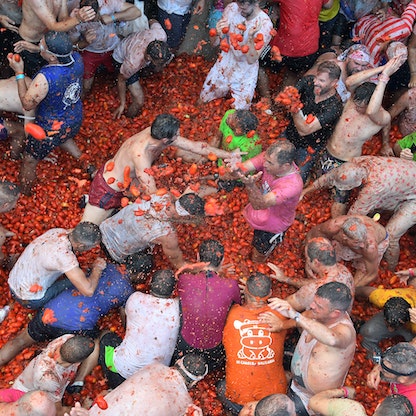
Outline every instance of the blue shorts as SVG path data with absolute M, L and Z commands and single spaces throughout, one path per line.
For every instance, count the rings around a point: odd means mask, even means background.
M 42 140 L 37 140 L 32 135 L 28 135 L 26 147 L 25 149 L 27 153 L 37 160 L 42 160 L 47 157 L 50 152 L 64 143 L 68 140 L 74 138 L 80 129 L 81 125 L 81 119 L 80 122 L 74 125 L 70 126 L 62 126 L 60 132 L 53 135 L 49 136 Z

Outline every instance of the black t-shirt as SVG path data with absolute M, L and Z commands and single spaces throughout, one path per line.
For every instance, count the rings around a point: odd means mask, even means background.
M 325 100 L 315 104 L 314 86 L 313 82 L 314 76 L 306 76 L 299 81 L 296 86 L 301 96 L 301 101 L 304 105 L 302 110 L 304 115 L 312 114 L 317 117 L 322 127 L 323 128 L 307 136 L 300 136 L 297 130 L 292 118 L 286 130 L 286 137 L 298 148 L 306 148 L 309 146 L 316 150 L 322 149 L 332 134 L 335 126 L 343 110 L 343 106 L 340 98 L 337 93 Z

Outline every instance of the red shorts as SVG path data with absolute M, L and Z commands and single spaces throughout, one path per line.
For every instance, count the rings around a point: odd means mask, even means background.
M 25 392 L 15 389 L 11 388 L 9 389 L 1 389 L 0 392 L 0 402 L 3 403 L 10 403 L 15 402 L 21 398 L 25 393 Z
M 115 69 L 114 68 L 112 58 L 112 51 L 107 52 L 103 53 L 95 53 L 87 51 L 83 51 L 81 54 L 83 59 L 84 65 L 84 74 L 83 78 L 88 79 L 93 78 L 95 74 L 98 67 L 102 65 L 106 68 L 108 72 L 113 73 Z
M 104 164 L 96 174 L 91 184 L 88 201 L 91 205 L 96 206 L 102 209 L 109 210 L 115 208 L 119 208 L 121 205 L 121 199 L 124 193 L 116 191 L 109 186 L 103 176 L 104 168 Z

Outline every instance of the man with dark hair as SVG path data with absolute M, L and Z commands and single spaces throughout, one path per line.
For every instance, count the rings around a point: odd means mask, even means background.
M 271 294 L 271 280 L 266 276 L 260 273 L 256 273 L 248 278 L 244 290 L 245 303 L 241 306 L 236 304 L 231 307 L 224 330 L 223 342 L 226 354 L 225 379 L 219 382 L 217 386 L 217 394 L 225 409 L 234 415 L 238 414 L 247 403 L 259 400 L 268 395 L 277 393 L 282 394 L 286 393 L 287 385 L 283 364 L 283 347 L 286 331 L 272 333 L 268 325 L 259 321 L 259 315 L 270 310 L 267 302 Z M 286 321 L 281 315 L 273 311 L 281 320 Z
M 35 239 L 25 249 L 10 272 L 8 281 L 13 298 L 27 308 L 38 309 L 65 289 L 73 284 L 84 296 L 92 296 L 95 290 L 102 272 L 106 265 L 105 261 L 97 256 L 88 279 L 80 267 L 75 252 L 81 253 L 90 250 L 100 243 L 101 233 L 96 224 L 80 222 L 73 230 L 58 228 L 51 229 Z M 66 274 L 66 279 L 57 280 L 62 274 Z
M 237 149 L 245 153 L 242 157 L 243 162 L 259 154 L 262 150 L 262 146 L 260 142 L 260 138 L 256 131 L 259 121 L 255 114 L 248 110 L 241 110 L 229 109 L 224 115 L 220 123 L 219 128 L 215 135 L 209 139 L 209 145 L 231 152 Z M 190 162 L 198 163 L 207 161 L 207 158 L 188 152 L 178 150 L 175 157 L 182 157 L 185 161 Z M 223 161 L 220 159 L 217 164 L 222 165 Z
M 94 350 L 94 342 L 91 338 L 79 335 L 72 335 L 68 334 L 60 337 L 49 343 L 45 349 L 30 362 L 16 379 L 11 390 L 0 391 L 0 395 L 4 397 L 10 397 L 9 401 L 15 401 L 26 393 L 32 391 L 41 390 L 47 392 L 49 396 L 55 403 L 58 412 L 61 408 L 61 414 L 63 414 L 61 401 L 66 387 L 77 370 L 80 363 L 88 357 Z
M 298 106 L 291 106 L 290 110 L 292 113 L 289 124 L 284 134 L 296 147 L 296 163 L 300 169 L 303 181 L 306 182 L 321 149 L 323 149 L 332 133 L 338 120 L 341 115 L 343 106 L 339 96 L 336 90 L 336 85 L 340 75 L 340 67 L 334 62 L 327 61 L 322 63 L 318 66 L 316 76 L 309 75 L 302 78 L 296 85 L 300 95 L 300 101 L 303 105 L 302 109 Z
M 105 332 L 99 341 L 99 356 L 91 358 L 76 379 L 78 383 L 97 365 L 97 359 L 102 368 L 110 388 L 115 388 L 139 370 L 156 361 L 168 366 L 171 361 L 180 325 L 179 306 L 179 298 L 171 298 L 175 285 L 175 278 L 172 270 L 158 270 L 153 276 L 150 283 L 150 293 L 146 294 L 139 291 L 133 293 L 128 299 L 125 306 L 126 322 L 126 333 L 124 339 L 112 332 Z
M 280 268 L 270 262 L 268 265 L 275 273 L 271 277 L 283 283 L 289 284 L 298 288 L 296 292 L 288 296 L 286 299 L 295 310 L 302 312 L 308 308 L 312 302 L 318 287 L 330 282 L 335 281 L 345 284 L 350 290 L 353 296 L 355 290 L 354 281 L 351 273 L 345 266 L 337 262 L 334 247 L 328 239 L 322 237 L 318 237 L 309 240 L 305 248 L 305 266 L 306 278 L 291 278 L 285 275 Z M 272 323 L 267 321 L 270 325 Z
M 400 62 L 397 58 L 390 61 L 382 67 L 377 86 L 371 82 L 366 82 L 357 87 L 350 98 L 346 103 L 340 119 L 328 141 L 326 148 L 320 159 L 321 167 L 321 174 L 325 174 L 332 169 L 341 165 L 352 158 L 361 156 L 364 143 L 375 135 L 384 127 L 390 123 L 391 118 L 388 112 L 382 106 L 382 101 L 387 84 L 390 76 L 398 70 L 400 66 Z M 332 218 L 346 213 L 346 205 L 350 192 L 335 188 L 333 191 L 334 203 L 332 207 Z M 383 142 L 382 154 L 387 155 L 392 155 L 392 151 L 389 144 L 387 136 Z M 303 191 L 303 196 L 314 189 L 311 185 Z M 356 76 L 367 73 L 363 71 Z
M 138 414 L 142 415 L 179 416 L 190 414 L 197 416 L 202 416 L 202 410 L 192 402 L 192 399 L 188 392 L 196 383 L 204 378 L 208 370 L 206 363 L 203 357 L 196 354 L 189 354 L 176 362 L 174 366 L 170 367 L 156 361 L 138 370 L 134 374 L 104 397 L 108 407 L 105 413 L 116 415 L 127 414 L 134 415 Z M 97 404 L 93 405 L 89 410 L 82 408 L 78 402 L 70 411 L 70 416 L 98 416 L 103 412 Z
M 356 270 L 354 277 L 355 287 L 364 286 L 377 279 L 379 265 L 384 254 L 389 244 L 389 236 L 383 225 L 364 215 L 342 215 L 317 225 L 311 229 L 307 235 L 307 240 L 316 237 L 324 237 L 330 240 L 335 249 L 338 260 L 353 261 L 353 265 Z
M 380 381 L 390 382 L 390 390 L 392 394 L 400 394 L 408 398 L 414 408 L 416 408 L 416 348 L 413 344 L 406 342 L 401 342 L 387 349 L 378 359 L 379 363 L 375 365 L 371 372 L 367 375 L 367 386 L 374 389 L 378 389 Z
M 20 195 L 20 191 L 19 187 L 15 184 L 11 182 L 2 180 L 4 181 L 0 181 L 0 214 L 8 212 L 14 209 L 16 205 Z M 1 225 L 0 226 L 0 264 L 2 264 L 5 258 L 2 248 L 5 242 L 7 237 L 11 237 L 14 236 L 14 233 L 8 230 Z
M 254 230 L 252 260 L 258 262 L 264 262 L 268 256 L 272 253 L 276 246 L 282 242 L 284 234 L 293 222 L 295 218 L 295 212 L 303 186 L 302 180 L 299 174 L 299 170 L 294 163 L 296 149 L 289 140 L 278 140 L 264 152 L 253 158 L 248 160 L 241 164 L 235 174 L 246 186 L 249 202 L 244 211 L 245 218 Z M 257 186 L 256 182 L 261 176 L 261 189 Z M 255 172 L 257 174 L 249 175 Z
M 379 355 L 381 351 L 379 344 L 382 340 L 399 336 L 403 337 L 405 341 L 410 342 L 414 337 L 416 333 L 416 325 L 410 322 L 410 318 L 409 309 L 416 307 L 416 289 L 411 281 L 409 287 L 391 289 L 377 288 L 369 286 L 364 286 L 357 289 L 357 296 L 367 299 L 373 305 L 384 310 L 377 313 L 359 329 L 362 336 L 362 345 L 371 355 L 375 354 Z
M 160 244 L 165 255 L 175 268 L 181 267 L 184 263 L 183 254 L 179 246 L 178 237 L 176 232 L 175 223 L 197 223 L 204 215 L 204 201 L 198 196 L 194 194 L 186 194 L 175 200 L 171 194 L 160 196 L 153 194 L 149 201 L 142 200 L 142 202 L 129 204 L 113 216 L 102 222 L 100 226 L 102 234 L 102 242 L 110 257 L 114 260 L 121 263 L 130 255 L 143 251 L 156 244 Z
M 230 158 L 232 154 L 226 151 L 210 146 L 203 142 L 189 140 L 179 135 L 179 119 L 169 114 L 161 114 L 156 117 L 151 126 L 131 137 L 124 142 L 113 158 L 109 160 L 101 167 L 91 183 L 89 198 L 83 214 L 83 221 L 89 221 L 99 224 L 105 219 L 110 216 L 113 210 L 121 206 L 121 199 L 133 180 L 138 181 L 140 185 L 129 187 L 134 196 L 138 196 L 139 192 L 148 193 L 155 193 L 157 189 L 154 177 L 147 172 L 154 162 L 167 147 L 172 146 L 197 154 L 207 156 L 212 153 L 221 158 Z
M 310 310 L 300 314 L 285 300 L 274 298 L 270 300 L 270 307 L 275 309 L 283 315 L 294 320 L 294 324 L 303 329 L 302 333 L 295 349 L 291 365 L 291 369 L 293 376 L 288 392 L 289 397 L 295 402 L 297 416 L 308 416 L 308 401 L 315 394 L 321 391 L 341 387 L 344 382 L 355 352 L 356 334 L 353 324 L 348 314 L 352 300 L 351 292 L 346 285 L 336 282 L 330 282 L 319 287 L 313 301 L 310 306 Z
M 173 57 L 166 42 L 167 38 L 166 33 L 160 23 L 153 19 L 150 19 L 148 29 L 133 33 L 126 37 L 118 44 L 113 53 L 113 59 L 119 71 L 118 78 L 118 93 L 120 101 L 120 105 L 113 113 L 113 117 L 120 118 L 125 109 L 126 103 L 126 86 L 130 92 L 132 97 L 132 102 L 126 114 L 129 117 L 136 117 L 141 110 L 144 104 L 144 93 L 139 81 L 144 74 L 143 69 L 153 72 L 161 72 L 169 63 Z
M 258 401 L 247 403 L 242 409 L 239 414 L 239 416 L 296 416 L 295 410 L 295 406 L 293 402 L 287 395 L 281 394 L 273 394 L 268 396 L 267 396 Z
M 202 355 L 206 358 L 210 371 L 220 368 L 224 364 L 225 355 L 222 340 L 225 323 L 229 309 L 233 303 L 240 303 L 240 293 L 237 280 L 220 276 L 219 273 L 224 255 L 224 246 L 217 240 L 204 240 L 200 245 L 197 261 L 207 264 L 197 273 L 180 273 L 177 284 L 181 310 L 181 326 L 172 362 L 176 361 L 180 356 L 191 352 L 195 352 Z
M 98 320 L 112 309 L 124 306 L 127 299 L 133 291 L 128 272 L 122 273 L 114 264 L 108 264 L 102 274 L 94 293 L 91 297 L 82 295 L 73 285 L 64 290 L 45 304 L 22 331 L 14 338 L 5 343 L 0 350 L 0 366 L 4 365 L 24 349 L 38 342 L 50 341 L 66 334 L 79 334 L 94 338 L 99 337 L 99 331 L 97 326 Z
M 21 168 L 19 175 L 22 191 L 26 195 L 30 195 L 33 184 L 36 178 L 36 165 L 42 160 L 55 148 L 59 147 L 69 153 L 78 160 L 82 157 L 82 153 L 73 139 L 80 129 L 83 113 L 82 102 L 80 98 L 82 86 L 83 62 L 79 54 L 73 51 L 72 44 L 67 33 L 63 32 L 50 31 L 43 36 L 39 44 L 40 54 L 48 64 L 41 68 L 31 83 L 27 86 L 24 73 L 25 69 L 23 60 L 16 61 L 13 57 L 8 57 L 9 65 L 15 72 L 19 97 L 25 110 L 36 110 L 35 123 L 44 130 L 44 137 L 35 137 L 31 134 L 28 135 Z

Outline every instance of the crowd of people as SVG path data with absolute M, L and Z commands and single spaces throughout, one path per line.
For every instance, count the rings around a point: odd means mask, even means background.
M 224 415 L 261 416 L 366 415 L 365 404 L 356 400 L 354 385 L 345 385 L 358 345 L 374 365 L 366 378 L 368 388 L 377 389 L 382 381 L 389 383 L 391 392 L 374 411 L 375 416 L 413 416 L 416 403 L 416 267 L 400 269 L 400 253 L 404 250 L 402 236 L 414 236 L 412 228 L 416 223 L 416 108 L 413 104 L 416 85 L 416 0 L 314 0 L 306 7 L 303 0 L 261 2 L 256 0 L 181 2 L 158 0 L 156 4 L 114 0 L 22 0 L 6 0 L 0 6 L 0 135 L 6 158 L 19 162 L 18 172 L 3 172 L 0 188 L 0 213 L 15 212 L 21 203 L 50 192 L 36 170 L 53 156 L 59 148 L 71 156 L 73 165 L 89 188 L 79 202 L 80 215 L 73 228 L 45 224 L 16 254 L 7 244 L 17 234 L 0 225 L 0 261 L 8 292 L 4 312 L 20 308 L 31 318 L 25 327 L 0 345 L 0 366 L 5 366 L 25 349 L 39 343 L 43 348 L 0 394 L 0 409 L 3 415 L 73 416 L 112 415 L 202 416 L 204 410 L 195 403 L 189 391 L 208 374 L 216 380 L 215 391 Z M 222 117 L 212 116 L 216 124 L 212 137 L 183 137 L 184 125 L 197 122 L 188 113 L 182 118 L 161 108 L 153 119 L 146 118 L 146 103 L 159 93 L 146 88 L 146 80 L 170 72 L 184 43 L 198 53 L 208 44 L 218 54 L 206 76 L 198 78 L 199 92 L 193 99 L 196 107 L 209 108 L 213 101 L 228 105 Z M 141 129 L 123 140 L 114 136 L 111 151 L 96 159 L 79 137 L 86 122 L 84 107 L 94 92 L 110 81 L 116 107 L 107 112 L 116 124 L 142 118 Z M 82 392 L 87 376 L 99 365 L 107 388 L 95 401 L 66 406 L 62 397 Z M 301 269 L 273 262 L 279 250 L 288 250 L 287 240 L 295 223 L 303 220 L 307 231 L 297 242 Z M 238 193 L 243 202 L 229 213 L 230 221 L 215 237 L 205 229 L 207 218 L 225 215 L 218 202 Z M 299 206 L 318 193 L 328 204 L 325 219 L 299 213 Z M 359 300 L 383 309 L 364 323 L 353 312 Z M 261 122 L 271 123 L 284 116 L 284 128 L 267 140 L 260 136 Z M 187 165 L 181 177 L 173 167 L 168 175 L 172 188 L 162 186 L 156 171 L 179 163 Z M 378 134 L 382 141 L 378 154 L 363 154 L 366 145 Z M 101 320 L 113 312 L 119 316 L 120 328 L 105 327 Z M 396 277 L 390 289 L 379 285 L 382 269 Z M 195 257 L 185 250 L 179 234 L 189 232 Z M 244 221 L 246 243 L 233 220 L 238 214 Z M 229 256 L 223 240 L 231 233 L 235 257 Z M 198 37 L 193 19 L 206 16 Z M 390 134 L 397 124 L 401 139 L 393 142 Z M 248 245 L 247 259 L 238 252 Z M 191 176 L 198 175 L 198 184 L 192 183 Z

